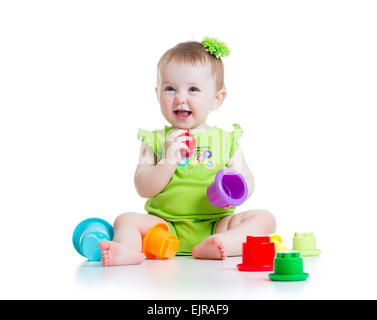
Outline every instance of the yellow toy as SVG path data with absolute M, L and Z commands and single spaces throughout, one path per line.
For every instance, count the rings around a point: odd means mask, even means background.
M 270 242 L 271 242 L 275 243 L 275 255 L 276 255 L 278 251 L 287 251 L 287 247 L 284 246 L 282 242 L 283 242 L 281 237 L 278 235 L 271 235 L 270 238 Z

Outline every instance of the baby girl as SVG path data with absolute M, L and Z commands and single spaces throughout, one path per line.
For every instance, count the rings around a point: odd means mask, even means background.
M 219 208 L 212 205 L 207 198 L 206 191 L 209 185 L 213 182 L 218 171 L 227 167 L 238 171 L 244 178 L 248 187 L 248 199 L 252 194 L 254 187 L 253 177 L 245 161 L 239 142 L 243 130 L 238 124 L 234 124 L 234 130 L 229 132 L 207 124 L 208 114 L 220 108 L 226 96 L 224 81 L 224 68 L 222 58 L 230 52 L 223 43 L 211 38 L 206 38 L 201 42 L 194 41 L 181 43 L 166 52 L 160 59 L 157 69 L 157 83 L 156 92 L 162 114 L 171 126 L 158 130 L 150 131 L 139 129 L 138 138 L 142 141 L 140 155 L 134 178 L 136 189 L 141 197 L 148 198 L 144 207 L 148 214 L 126 212 L 117 217 L 114 223 L 114 241 L 103 241 L 99 244 L 102 256 L 102 265 L 107 266 L 137 264 L 143 262 L 142 240 L 150 227 L 160 222 L 167 224 L 170 231 L 181 241 L 176 255 L 190 255 L 199 259 L 224 259 L 228 256 L 239 256 L 242 252 L 242 244 L 248 235 L 265 235 L 275 232 L 275 219 L 267 210 L 251 210 L 234 214 L 235 208 L 230 206 Z M 190 143 L 195 139 L 195 148 L 189 148 Z

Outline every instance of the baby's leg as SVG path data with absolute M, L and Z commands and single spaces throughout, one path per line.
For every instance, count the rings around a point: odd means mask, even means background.
M 252 210 L 224 217 L 219 222 L 216 227 L 215 234 L 209 237 L 204 240 L 192 250 L 193 256 L 200 259 L 224 259 L 228 256 L 238 256 L 242 254 L 242 244 L 245 240 L 246 236 L 255 235 L 264 235 L 273 233 L 276 227 L 275 220 L 271 213 L 265 210 Z
M 167 223 L 162 219 L 149 214 L 141 214 L 130 212 L 122 214 L 115 219 L 114 226 L 114 237 L 113 241 L 103 241 L 98 244 L 101 249 L 102 263 L 105 266 L 139 264 L 144 260 L 144 256 L 142 252 L 142 240 L 150 227 L 159 222 Z

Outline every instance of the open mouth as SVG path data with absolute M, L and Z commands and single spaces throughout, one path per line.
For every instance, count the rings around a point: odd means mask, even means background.
M 190 116 L 192 112 L 191 111 L 183 110 L 177 110 L 173 112 L 176 114 L 177 118 L 181 120 L 185 120 Z

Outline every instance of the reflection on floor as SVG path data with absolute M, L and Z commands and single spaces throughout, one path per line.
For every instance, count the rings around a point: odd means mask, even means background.
M 105 290 L 117 290 L 122 292 L 122 298 L 127 299 L 242 299 L 265 298 L 271 299 L 278 298 L 280 294 L 287 294 L 299 297 L 309 287 L 314 277 L 316 266 L 320 258 L 304 258 L 304 271 L 311 274 L 308 280 L 297 282 L 274 282 L 269 280 L 268 276 L 269 272 L 240 272 L 235 266 L 242 261 L 242 257 L 233 257 L 222 261 L 198 260 L 191 257 L 176 257 L 168 260 L 144 260 L 141 265 L 137 265 L 113 267 L 103 267 L 100 262 L 84 262 L 78 267 L 76 275 L 76 283 L 81 286 L 89 288 L 101 288 Z

